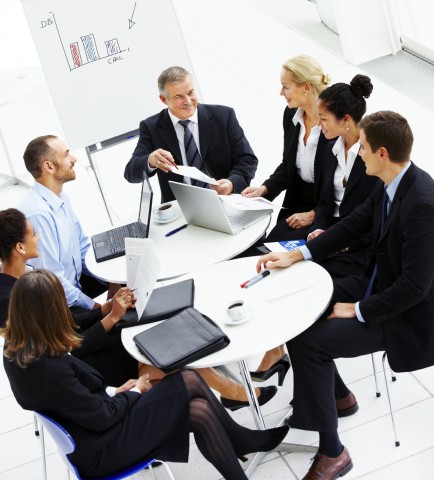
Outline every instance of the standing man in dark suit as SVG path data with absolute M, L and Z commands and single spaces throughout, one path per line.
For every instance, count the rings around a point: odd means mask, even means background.
M 352 463 L 347 449 L 342 446 L 337 431 L 336 398 L 349 392 L 336 370 L 334 358 L 349 358 L 385 350 L 392 369 L 398 372 L 424 368 L 434 364 L 434 256 L 431 251 L 434 241 L 434 180 L 410 161 L 413 136 L 407 121 L 397 113 L 386 111 L 366 116 L 360 123 L 360 154 L 366 166 L 366 174 L 378 177 L 382 180 L 364 203 L 348 216 L 300 249 L 289 253 L 271 253 L 262 257 L 257 265 L 258 271 L 262 265 L 268 268 L 285 267 L 304 259 L 320 259 L 341 248 L 372 229 L 374 237 L 374 258 L 365 276 L 344 278 L 334 281 L 335 291 L 329 312 L 311 327 L 287 344 L 291 357 L 294 375 L 294 409 L 291 425 L 296 428 L 319 431 L 320 438 L 318 454 L 304 480 L 331 480 L 351 470 Z
M 184 147 L 184 140 L 187 127 L 198 150 L 199 169 L 218 180 L 218 185 L 208 185 L 220 194 L 239 193 L 247 187 L 255 174 L 258 161 L 244 134 L 233 109 L 225 106 L 200 104 L 199 106 L 193 79 L 190 73 L 182 67 L 170 67 L 161 73 L 158 80 L 160 99 L 168 108 L 140 122 L 140 137 L 132 157 L 126 166 L 124 175 L 127 181 L 137 183 L 142 181 L 144 171 L 150 176 L 157 173 L 161 191 L 161 202 L 173 201 L 174 197 L 169 185 L 169 180 L 191 183 L 190 179 L 182 177 L 171 170 L 176 165 L 189 165 L 189 159 Z M 183 126 L 180 121 L 190 120 L 188 125 Z

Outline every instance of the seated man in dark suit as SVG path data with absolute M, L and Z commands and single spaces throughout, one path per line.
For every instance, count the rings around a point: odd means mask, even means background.
M 431 251 L 434 241 L 434 180 L 410 161 L 413 136 L 407 121 L 397 113 L 386 111 L 369 115 L 360 122 L 360 155 L 365 163 L 367 175 L 376 176 L 381 180 L 367 200 L 354 211 L 300 249 L 289 253 L 270 253 L 260 258 L 256 269 L 286 267 L 304 259 L 321 259 L 372 230 L 374 257 L 365 275 L 342 278 L 334 281 L 334 295 L 328 312 L 312 326 L 287 344 L 293 367 L 294 380 L 293 415 L 290 424 L 295 428 L 318 431 L 320 437 L 318 454 L 304 480 L 331 480 L 343 475 L 351 469 L 352 463 L 347 449 L 341 444 L 337 431 L 336 399 L 350 394 L 337 371 L 334 358 L 349 358 L 385 350 L 391 367 L 395 372 L 410 371 L 434 365 L 434 256 Z
M 140 122 L 140 137 L 132 157 L 126 166 L 124 175 L 128 182 L 137 183 L 142 182 L 144 170 L 150 177 L 157 173 L 161 191 L 161 202 L 172 201 L 174 197 L 168 182 L 172 180 L 197 185 L 196 181 L 171 172 L 175 165 L 185 165 L 194 166 L 218 181 L 218 185 L 208 185 L 220 194 L 239 193 L 249 185 L 256 172 L 258 160 L 248 142 L 232 108 L 216 105 L 198 104 L 193 78 L 190 73 L 181 67 L 170 67 L 161 73 L 158 80 L 158 86 L 161 100 L 168 108 Z M 206 183 L 198 186 L 208 186 Z

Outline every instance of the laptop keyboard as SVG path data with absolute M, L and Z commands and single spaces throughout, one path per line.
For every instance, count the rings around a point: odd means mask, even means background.
M 225 205 L 224 208 L 225 212 L 230 223 L 235 230 L 240 230 L 245 228 L 251 224 L 259 221 L 260 217 L 256 211 L 253 215 L 250 211 L 240 211 L 236 209 L 233 209 Z
M 128 225 L 122 226 L 109 231 L 109 241 L 112 251 L 112 253 L 116 253 L 125 251 L 125 244 L 124 240 L 126 237 L 131 238 L 135 238 L 141 236 L 141 232 L 137 232 L 137 224 L 130 224 Z

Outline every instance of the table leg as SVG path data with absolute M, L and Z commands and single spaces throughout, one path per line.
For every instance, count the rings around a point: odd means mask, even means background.
M 239 360 L 238 364 L 242 380 L 245 387 L 248 400 L 251 407 L 252 414 L 257 428 L 262 430 L 266 429 L 264 421 L 257 399 L 250 375 L 247 365 L 246 360 Z M 316 453 L 318 449 L 314 446 L 282 442 L 273 452 L 285 453 L 306 452 Z M 247 476 L 250 476 L 266 455 L 272 452 L 258 452 L 255 456 L 245 472 Z M 283 419 L 279 422 L 277 426 L 282 426 L 290 415 L 292 408 Z

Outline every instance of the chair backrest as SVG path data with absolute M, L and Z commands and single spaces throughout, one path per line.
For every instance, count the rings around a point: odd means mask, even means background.
M 76 448 L 76 444 L 70 434 L 59 424 L 55 420 L 40 412 L 34 412 L 35 415 L 38 421 L 49 433 L 57 445 L 59 454 L 66 465 L 74 474 L 79 480 L 85 480 L 80 475 L 76 467 L 69 459 L 67 455 L 73 452 Z M 142 461 L 118 473 L 104 477 L 100 477 L 100 480 L 119 480 L 131 476 L 136 473 L 152 464 L 156 460 L 152 459 L 150 460 Z M 174 478 L 170 471 L 170 467 L 163 463 L 168 470 L 170 478 Z
M 58 448 L 58 452 L 63 461 L 70 470 L 79 478 L 81 478 L 74 464 L 71 463 L 67 455 L 73 452 L 76 446 L 74 441 L 70 434 L 58 423 L 54 420 L 41 412 L 34 412 L 38 421 L 49 433 L 55 442 Z

